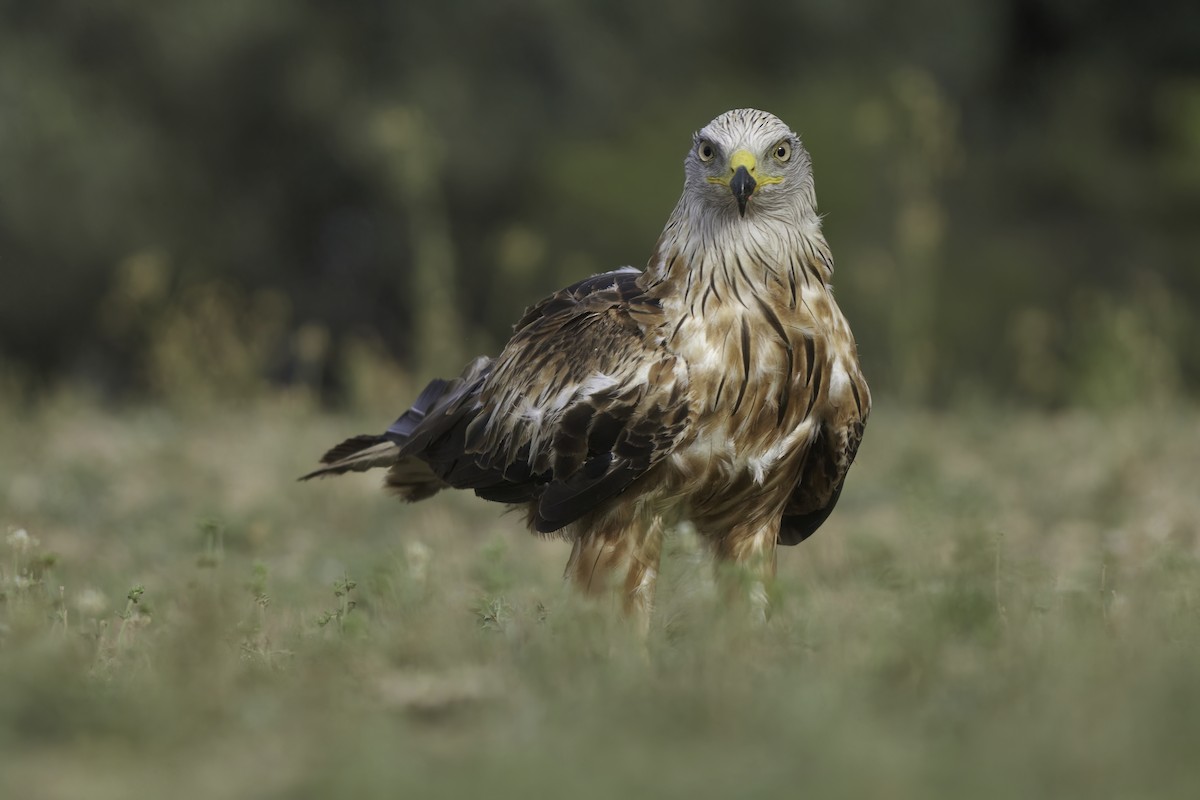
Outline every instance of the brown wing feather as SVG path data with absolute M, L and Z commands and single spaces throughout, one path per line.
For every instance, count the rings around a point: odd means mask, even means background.
M 452 382 L 435 381 L 383 437 L 399 447 L 387 483 L 413 500 L 409 486 L 414 458 L 429 467 L 430 476 L 447 486 L 474 490 L 482 498 L 508 503 L 529 503 L 531 524 L 542 533 L 558 530 L 618 494 L 672 451 L 685 429 L 688 418 L 682 365 L 657 345 L 649 329 L 661 315 L 657 302 L 644 296 L 636 284 L 638 270 L 623 270 L 587 278 L 530 307 L 515 327 L 515 335 L 496 360 L 479 359 Z
M 637 286 L 638 270 L 623 270 L 588 278 L 531 307 L 519 323 L 514 337 L 495 362 L 495 371 L 480 392 L 482 412 L 473 422 L 467 436 L 478 465 L 530 483 L 531 522 L 537 530 L 547 532 L 560 529 L 616 495 L 672 451 L 685 426 L 688 414 L 676 360 L 652 342 L 645 321 L 662 317 L 657 302 L 646 298 Z M 505 499 L 513 495 L 504 487 Z
M 848 471 L 855 457 L 864 432 L 867 409 L 856 408 L 844 414 L 835 422 L 822 424 L 810 447 L 801 476 L 786 505 L 778 538 L 779 545 L 795 545 L 812 535 L 824 522 L 836 506 Z

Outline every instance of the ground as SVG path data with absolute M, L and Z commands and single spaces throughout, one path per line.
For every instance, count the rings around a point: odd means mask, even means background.
M 787 797 L 1195 797 L 1200 785 L 1200 494 L 1195 490 L 1200 417 L 1194 409 L 1046 414 L 975 408 L 942 414 L 899 409 L 880 398 L 840 507 L 813 540 L 781 551 L 773 617 L 762 627 L 724 608 L 699 551 L 685 533 L 672 540 L 654 628 L 644 648 L 601 610 L 576 601 L 560 584 L 568 546 L 524 533 L 518 516 L 464 494 L 403 506 L 383 495 L 370 474 L 301 485 L 294 481 L 328 445 L 388 421 L 377 413 L 329 415 L 302 398 L 274 396 L 233 409 L 101 408 L 66 394 L 31 408 L 5 409 L 0 448 L 0 796 L 17 798 L 426 797 Z

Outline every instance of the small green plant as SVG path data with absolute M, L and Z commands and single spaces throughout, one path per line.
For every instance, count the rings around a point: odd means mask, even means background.
M 330 622 L 337 622 L 338 633 L 344 633 L 348 615 L 356 607 L 357 603 L 350 595 L 357 587 L 357 582 L 350 578 L 347 573 L 341 578 L 334 582 L 334 593 L 337 600 L 337 607 L 331 610 L 327 610 L 318 618 L 317 624 L 324 629 Z
M 146 593 L 143 585 L 134 585 L 126 595 L 127 602 L 123 611 L 116 613 L 121 620 L 116 637 L 116 648 L 121 649 L 125 644 L 126 629 L 131 626 L 136 627 L 146 623 L 149 618 L 149 613 L 145 608 L 139 606 L 142 596 Z
M 268 631 L 268 610 L 271 604 L 271 598 L 267 591 L 269 572 L 265 564 L 255 563 L 251 570 L 251 577 L 246 586 L 253 599 L 254 609 L 253 616 L 240 626 L 244 636 L 241 646 L 242 653 L 249 657 L 260 660 L 269 667 L 273 665 L 276 656 L 289 654 L 285 651 L 275 649 Z
M 262 613 L 270 604 L 270 598 L 267 592 L 268 570 L 265 564 L 259 563 L 255 563 L 252 568 L 252 575 L 247 587 L 254 597 L 255 603 Z
M 479 620 L 480 627 L 485 630 L 503 632 L 513 617 L 513 609 L 502 595 L 490 598 L 484 598 L 474 610 Z

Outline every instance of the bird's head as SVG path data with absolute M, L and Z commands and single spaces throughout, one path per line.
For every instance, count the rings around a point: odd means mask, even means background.
M 815 213 L 812 185 L 811 161 L 798 136 L 779 119 L 770 113 L 751 109 L 737 109 L 720 115 L 693 136 L 693 145 L 685 161 L 686 182 L 685 191 L 691 198 L 744 218 L 750 215 L 791 210 Z

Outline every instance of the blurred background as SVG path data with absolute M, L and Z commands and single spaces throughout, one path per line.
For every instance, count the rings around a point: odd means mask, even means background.
M 1200 432 L 1200 3 L 1063 0 L 741 0 L 439 0 L 0 0 L 0 798 L 451 797 L 668 797 L 1196 797 L 1200 710 L 1200 500 L 1195 478 Z M 690 135 L 722 111 L 747 105 L 773 111 L 799 132 L 812 155 L 839 300 L 857 336 L 876 407 L 846 494 L 819 536 L 781 555 L 770 625 L 752 627 L 713 585 L 697 539 L 671 536 L 649 646 L 636 646 L 561 589 L 567 546 L 522 534 L 520 518 L 460 491 L 410 506 L 385 497 L 374 474 L 295 484 L 329 445 L 392 420 L 429 376 L 455 374 L 472 355 L 497 352 L 524 307 L 570 282 L 626 263 L 643 267 L 680 192 Z
M 476 352 L 496 352 L 523 307 L 567 282 L 624 264 L 643 266 L 682 186 L 682 162 L 692 132 L 725 109 L 751 105 L 775 112 L 800 133 L 814 158 L 818 196 L 837 264 L 836 285 L 876 392 L 911 404 L 941 406 L 984 399 L 1038 407 L 1109 406 L 1194 396 L 1200 385 L 1200 26 L 1200 4 L 1186 0 L 1145 4 L 1051 0 L 743 2 L 583 2 L 460 0 L 438 3 L 207 0 L 200 2 L 1 0 L 0 28 L 0 391 L 30 398 L 53 386 L 83 386 L 103 399 L 234 398 L 276 386 L 309 387 L 332 406 L 352 402 L 365 374 L 385 368 L 416 379 L 453 372 Z

